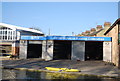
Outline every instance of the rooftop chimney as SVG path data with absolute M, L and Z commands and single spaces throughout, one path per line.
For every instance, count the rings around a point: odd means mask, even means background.
M 109 22 L 105 22 L 104 25 L 104 32 L 105 32 L 111 27 L 111 23 Z
M 97 29 L 93 28 L 89 31 L 92 33 L 96 31 L 96 30 Z
M 77 36 L 82 36 L 82 34 L 77 34 L 79 35 L 74 35 Z
M 111 23 L 109 22 L 105 22 L 104 25 L 104 27 L 110 27 L 111 25 Z
M 90 33 L 90 31 L 88 30 L 86 30 L 86 33 Z
M 86 32 L 82 32 L 81 36 L 82 34 L 84 37 L 85 33 Z
M 85 35 L 89 34 L 91 32 L 88 30 L 86 30 Z
M 97 25 L 96 29 L 98 32 L 101 28 L 102 30 L 102 25 Z

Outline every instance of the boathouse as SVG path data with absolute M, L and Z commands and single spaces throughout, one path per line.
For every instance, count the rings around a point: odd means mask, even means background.
M 15 54 L 19 55 L 19 49 L 20 51 L 19 47 L 20 37 L 23 36 L 43 36 L 44 34 L 40 31 L 33 29 L 21 27 L 8 24 L 2 23 L 0 23 L 0 51 L 1 55 L 4 54 L 10 54 L 14 55 Z
M 34 56 L 39 56 L 36 58 L 41 58 L 47 60 L 60 60 L 62 59 L 77 60 L 83 61 L 88 60 L 101 60 L 111 62 L 111 37 L 90 37 L 74 36 L 48 36 L 44 37 L 38 36 L 21 36 L 20 49 L 20 58 L 24 59 L 29 58 L 34 58 Z M 31 44 L 31 42 L 36 44 L 33 47 Z M 35 53 L 36 50 L 32 50 L 34 49 L 37 49 L 38 53 Z M 29 56 L 29 52 L 30 50 L 31 54 Z M 38 47 L 40 48 L 37 48 Z

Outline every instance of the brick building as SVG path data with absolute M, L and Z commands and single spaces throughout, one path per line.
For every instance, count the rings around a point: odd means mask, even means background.
M 115 64 L 117 64 L 115 65 L 120 67 L 120 41 L 119 43 L 120 39 L 120 18 L 116 20 L 110 28 L 106 31 L 104 35 L 108 37 L 112 37 L 112 62 Z
M 103 28 L 102 25 L 97 25 L 97 27 L 95 28 L 90 28 L 92 29 L 85 31 L 87 32 L 81 32 L 83 33 L 76 35 L 79 36 L 92 36 L 101 37 L 105 37 L 104 33 L 110 28 L 111 24 L 110 22 L 106 22 L 105 21 L 104 26 Z

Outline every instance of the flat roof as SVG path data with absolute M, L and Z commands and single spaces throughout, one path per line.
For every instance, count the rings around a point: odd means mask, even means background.
M 21 35 L 20 40 L 67 40 L 76 41 L 74 40 L 79 41 L 112 41 L 112 38 L 110 37 L 95 37 L 81 36 L 22 36 Z

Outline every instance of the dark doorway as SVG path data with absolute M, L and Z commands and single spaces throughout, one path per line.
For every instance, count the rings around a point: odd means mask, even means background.
M 71 59 L 71 41 L 54 41 L 54 46 L 53 59 Z
M 29 43 L 28 48 L 27 58 L 40 58 L 42 55 L 42 44 L 30 44 Z
M 85 42 L 85 60 L 103 60 L 103 42 Z

